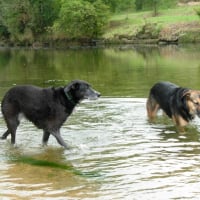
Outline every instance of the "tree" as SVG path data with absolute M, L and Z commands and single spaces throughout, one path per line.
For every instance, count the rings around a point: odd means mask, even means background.
M 169 8 L 176 5 L 177 1 L 178 0 L 166 0 L 168 1 L 164 0 L 135 0 L 135 6 L 136 10 L 153 10 L 153 14 L 156 15 L 158 14 L 158 8 Z
M 96 22 L 96 28 L 95 28 L 96 30 L 94 36 L 97 37 L 102 34 L 107 23 L 108 22 L 109 10 L 108 6 L 104 5 L 101 0 L 97 0 L 93 5 L 95 9 L 97 19 Z
M 30 5 L 28 0 L 15 0 L 15 2 L 13 4 L 11 0 L 6 0 L 8 1 L 2 1 L 1 4 L 1 10 L 2 24 L 6 27 L 9 32 L 15 36 L 19 34 L 23 34 L 28 26 L 30 22 L 30 12 L 29 14 Z
M 135 4 L 136 10 L 151 9 L 153 9 L 155 15 L 157 12 L 158 7 L 157 9 L 157 7 L 159 3 L 161 3 L 162 0 L 157 1 L 159 0 L 135 0 Z
M 32 6 L 31 5 L 31 9 L 30 9 L 32 14 L 31 19 L 31 26 L 32 32 L 36 35 L 46 32 L 46 29 L 51 26 L 52 26 L 55 20 L 58 16 L 58 15 L 60 8 L 60 4 L 58 0 L 44 0 L 46 1 L 40 0 L 29 0 Z
M 105 4 L 109 6 L 111 11 L 114 12 L 119 12 L 126 11 L 131 9 L 134 10 L 135 8 L 135 3 L 134 5 L 135 0 L 102 0 Z
M 6 26 L 3 25 L 3 22 L 0 21 L 0 38 L 7 38 L 5 39 L 9 38 L 9 34 L 10 35 L 8 31 Z
M 118 4 L 120 3 L 117 1 L 121 1 L 119 0 L 101 0 L 103 4 L 107 5 L 112 12 L 115 12 Z M 82 0 L 84 1 L 92 3 L 92 4 L 98 1 L 99 0 Z
M 72 38 L 95 38 L 99 36 L 102 32 L 103 28 L 106 23 L 108 18 L 107 17 L 108 9 L 100 0 L 96 2 L 93 4 L 86 1 L 80 0 L 70 0 L 66 1 L 62 1 L 61 7 L 58 20 L 55 22 L 53 30 L 59 32 L 66 34 L 67 37 Z
M 158 12 L 158 0 L 152 0 L 153 11 L 153 15 L 156 16 L 157 16 Z
M 196 7 L 195 10 L 196 14 L 200 17 L 200 7 Z
M 135 6 L 136 10 L 142 10 L 144 5 L 143 4 L 143 0 L 135 0 Z
M 46 32 L 47 28 L 53 25 L 54 21 L 57 17 L 59 12 L 60 4 L 59 5 L 59 0 L 44 0 L 46 1 L 40 0 L 0 0 L 0 6 L 1 4 L 0 11 L 1 15 L 0 16 L 2 20 L 0 22 L 1 28 L 0 26 L 0 31 L 3 30 L 5 31 L 6 30 L 9 32 L 12 38 L 17 39 L 24 37 L 27 37 L 28 34 L 35 38 L 39 35 L 40 35 Z
M 0 0 L 0 38 L 9 38 L 9 33 L 7 28 L 4 24 L 4 17 L 2 16 L 4 16 L 2 12 L 2 7 L 3 9 L 2 5 L 2 1 Z

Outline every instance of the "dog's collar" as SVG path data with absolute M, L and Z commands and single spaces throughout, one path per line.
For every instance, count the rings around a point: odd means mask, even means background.
M 70 102 L 74 105 L 76 105 L 76 104 L 73 99 L 72 95 L 70 93 L 66 92 L 65 95 Z

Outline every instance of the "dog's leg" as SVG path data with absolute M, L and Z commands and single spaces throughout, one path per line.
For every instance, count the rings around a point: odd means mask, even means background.
M 46 146 L 50 135 L 50 133 L 48 131 L 44 131 L 43 134 L 42 144 L 45 146 L 45 144 Z
M 177 125 L 178 129 L 178 130 L 180 133 L 184 133 L 185 132 L 185 128 L 184 127 L 189 123 L 187 121 L 180 116 L 174 115 L 172 115 L 172 119 L 175 124 Z
M 5 133 L 4 135 L 11 133 L 11 144 L 15 144 L 16 132 L 18 126 L 20 122 L 19 121 L 17 116 L 7 119 L 6 120 L 7 125 L 8 129 L 8 132 L 10 133 Z
M 3 140 L 7 138 L 7 137 L 10 133 L 10 131 L 8 129 L 0 138 L 1 139 Z
M 146 107 L 148 116 L 150 120 L 153 120 L 157 114 L 157 113 L 160 108 L 159 104 L 157 103 L 155 99 L 151 96 L 147 99 Z
M 64 147 L 64 148 L 69 149 L 68 145 L 65 143 L 60 134 L 60 131 L 59 130 L 52 132 L 52 136 L 53 134 L 59 144 Z

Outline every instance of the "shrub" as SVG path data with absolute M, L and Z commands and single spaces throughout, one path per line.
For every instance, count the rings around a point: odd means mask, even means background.
M 198 7 L 196 8 L 195 9 L 196 14 L 200 17 L 200 7 Z
M 53 29 L 55 31 L 58 33 L 65 33 L 67 37 L 72 38 L 95 38 L 102 34 L 103 27 L 104 27 L 106 23 L 108 18 L 107 15 L 107 7 L 100 1 L 94 3 L 94 4 L 80 0 L 67 0 L 69 1 L 64 1 L 62 2 L 58 20 L 57 19 L 55 23 Z

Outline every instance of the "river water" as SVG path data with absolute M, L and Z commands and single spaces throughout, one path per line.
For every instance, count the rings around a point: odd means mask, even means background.
M 62 86 L 74 79 L 83 79 L 91 83 L 95 89 L 101 92 L 102 97 L 95 101 L 85 101 L 78 105 L 73 113 L 61 129 L 61 133 L 64 139 L 70 146 L 70 150 L 65 150 L 58 145 L 54 137 L 50 137 L 48 147 L 41 147 L 42 132 L 26 120 L 22 121 L 17 131 L 17 147 L 10 146 L 10 137 L 6 140 L 0 140 L 0 199 L 11 200 L 32 199 L 80 200 L 95 199 L 99 200 L 144 199 L 200 199 L 200 119 L 196 118 L 186 129 L 185 134 L 179 134 L 172 121 L 160 113 L 155 123 L 150 123 L 147 118 L 145 105 L 150 87 L 157 81 L 162 80 L 170 81 L 182 86 L 196 89 L 200 89 L 200 47 L 193 45 L 182 46 L 144 47 L 120 46 L 107 48 L 56 50 L 4 49 L 0 49 L 0 100 L 10 87 L 21 84 L 33 84 L 43 87 Z M 0 132 L 2 135 L 6 128 L 2 115 L 0 112 Z

